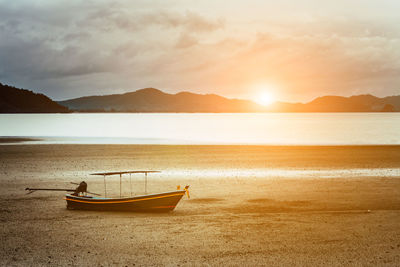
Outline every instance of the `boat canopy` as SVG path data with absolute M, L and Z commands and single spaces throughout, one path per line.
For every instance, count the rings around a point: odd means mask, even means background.
M 128 174 L 137 173 L 146 173 L 144 174 L 151 173 L 158 173 L 162 171 L 146 170 L 139 170 L 137 171 L 129 171 L 113 172 L 96 173 L 89 174 L 92 175 L 99 175 L 103 176 L 116 175 Z
M 105 197 L 107 197 L 106 180 L 106 176 L 117 175 L 121 176 L 120 177 L 120 197 L 122 197 L 122 175 L 125 174 L 130 174 L 130 181 L 131 197 L 132 195 L 132 187 L 131 174 L 140 173 L 144 173 L 145 175 L 145 181 L 144 179 L 145 187 L 145 194 L 147 194 L 147 174 L 150 173 L 159 173 L 162 171 L 146 170 L 138 170 L 134 171 L 127 171 L 113 172 L 93 173 L 89 175 L 96 175 L 103 176 L 104 178 L 104 193 Z

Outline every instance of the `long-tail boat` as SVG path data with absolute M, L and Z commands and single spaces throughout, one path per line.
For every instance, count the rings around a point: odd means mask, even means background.
M 117 211 L 140 212 L 168 212 L 174 210 L 178 203 L 185 194 L 186 193 L 189 198 L 188 186 L 181 190 L 179 186 L 176 191 L 172 191 L 153 194 L 147 194 L 147 177 L 148 173 L 154 173 L 160 171 L 123 171 L 121 172 L 114 172 L 94 173 L 90 175 L 104 176 L 104 197 L 93 196 L 86 194 L 98 195 L 98 194 L 87 192 L 87 185 L 85 182 L 81 182 L 75 190 L 69 189 L 52 189 L 30 188 L 25 188 L 31 192 L 29 193 L 39 190 L 64 191 L 74 191 L 70 194 L 66 194 L 65 199 L 67 202 L 67 208 L 70 209 L 91 210 L 104 211 Z M 128 197 L 122 197 L 122 175 L 125 174 L 133 174 L 141 173 L 145 174 L 145 193 L 146 194 Z M 120 175 L 120 198 L 107 198 L 106 181 L 106 177 L 113 175 Z M 130 186 L 131 189 L 131 196 L 132 194 L 132 186 Z M 130 178 L 130 185 L 132 184 Z

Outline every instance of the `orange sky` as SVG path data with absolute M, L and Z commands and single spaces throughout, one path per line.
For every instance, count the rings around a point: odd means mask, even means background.
M 227 97 L 254 99 L 262 91 L 267 91 L 282 101 L 308 101 L 320 95 L 348 95 L 369 93 L 379 96 L 400 94 L 400 28 L 399 19 L 400 1 L 353 0 L 325 1 L 308 0 L 292 1 L 232 1 L 228 2 L 210 1 L 117 1 L 113 2 L 61 1 L 27 1 L 0 1 L 0 82 L 6 83 L 44 93 L 57 100 L 87 95 L 119 93 L 147 87 L 155 87 L 169 93 L 175 93 L 183 90 L 199 93 L 216 93 Z

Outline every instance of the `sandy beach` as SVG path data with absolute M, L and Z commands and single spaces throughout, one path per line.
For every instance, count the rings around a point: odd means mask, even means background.
M 70 265 L 75 266 L 270 266 L 320 266 L 324 265 L 345 266 L 400 265 L 400 179 L 390 171 L 400 169 L 400 146 L 219 146 L 95 145 L 0 145 L 0 177 L 1 181 L 0 214 L 0 266 Z M 131 170 L 132 169 L 150 169 L 164 172 L 149 176 L 149 191 L 154 193 L 176 189 L 177 185 L 190 185 L 190 200 L 186 196 L 172 213 L 155 214 L 73 211 L 67 210 L 62 192 L 36 192 L 27 196 L 24 187 L 74 187 L 70 182 L 87 181 L 89 191 L 103 193 L 103 179 L 88 175 L 97 171 Z M 143 176 L 134 176 L 134 194 L 143 194 Z M 109 192 L 119 193 L 118 177 L 109 179 Z M 130 194 L 128 184 L 124 183 L 123 194 Z M 320 173 L 333 174 L 320 178 Z

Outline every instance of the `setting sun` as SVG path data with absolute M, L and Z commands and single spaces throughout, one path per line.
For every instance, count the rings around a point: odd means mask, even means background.
M 274 96 L 271 92 L 265 91 L 260 93 L 259 93 L 255 99 L 255 103 L 256 102 L 261 105 L 266 106 L 271 104 L 275 101 L 275 97 Z

